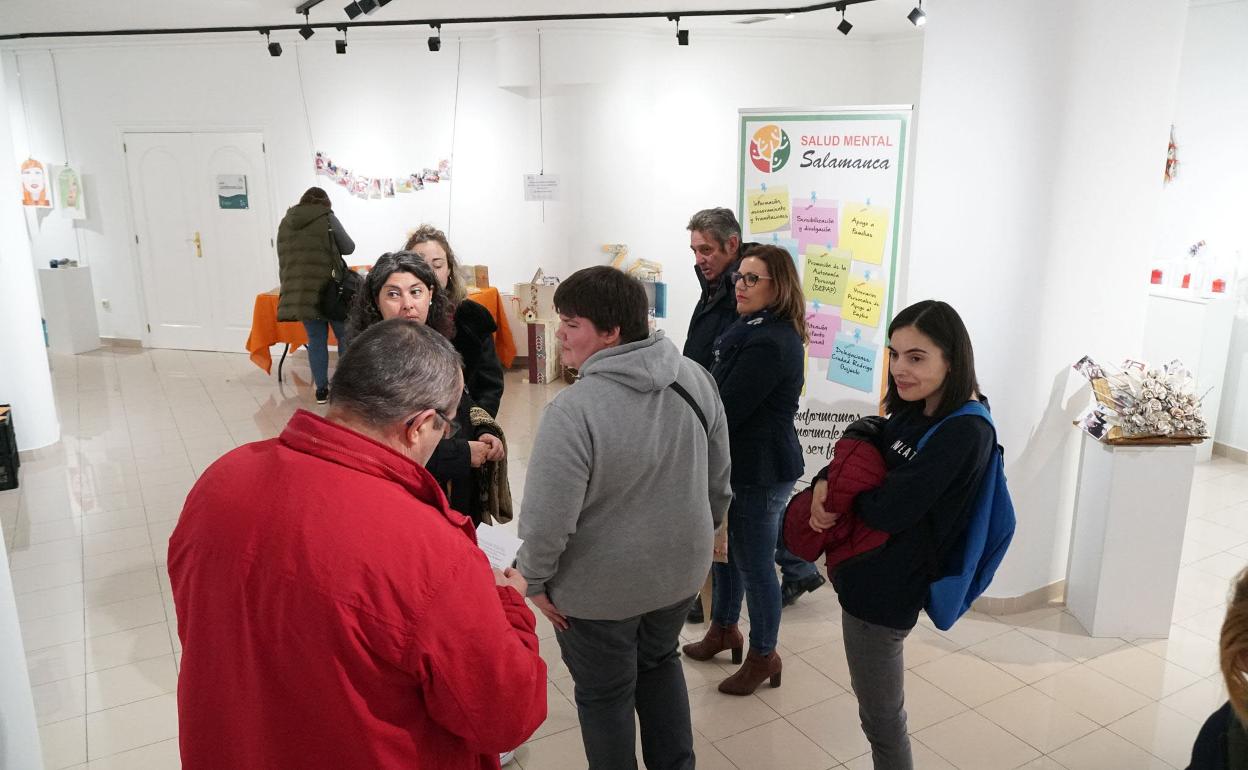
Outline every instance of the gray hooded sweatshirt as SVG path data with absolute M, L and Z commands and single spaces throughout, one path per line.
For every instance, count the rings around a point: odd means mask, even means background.
M 523 541 L 517 566 L 529 584 L 529 596 L 545 592 L 560 611 L 576 619 L 623 620 L 693 597 L 704 582 L 711 564 L 714 528 L 722 521 L 731 501 L 729 440 L 725 412 L 713 379 L 703 367 L 687 358 L 659 331 L 644 340 L 598 351 L 584 362 L 579 381 L 559 393 L 545 408 L 531 452 L 518 531 Z M 692 408 L 670 385 L 677 380 L 706 415 L 709 431 L 705 430 Z

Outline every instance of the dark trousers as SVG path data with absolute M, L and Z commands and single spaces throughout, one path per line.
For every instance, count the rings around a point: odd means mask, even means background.
M 586 755 L 590 770 L 636 770 L 635 731 L 639 721 L 644 762 L 648 770 L 693 770 L 695 762 L 688 696 L 678 649 L 679 636 L 693 598 L 626 620 L 608 621 L 568 618 L 569 629 L 556 633 L 562 656 L 574 680 L 574 692 Z

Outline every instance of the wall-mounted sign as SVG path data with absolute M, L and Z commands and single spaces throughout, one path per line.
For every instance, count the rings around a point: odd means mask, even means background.
M 217 175 L 217 188 L 219 208 L 224 209 L 249 209 L 246 175 Z
M 532 174 L 524 174 L 524 185 L 525 201 L 559 201 L 560 176 L 556 175 Z

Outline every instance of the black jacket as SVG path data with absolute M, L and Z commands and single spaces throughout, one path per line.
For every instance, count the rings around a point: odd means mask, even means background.
M 878 443 L 888 469 L 882 487 L 858 494 L 852 507 L 863 523 L 891 535 L 882 549 L 869 558 L 841 565 L 832 578 L 844 611 L 858 619 L 903 631 L 913 627 L 925 602 L 929 585 L 958 535 L 966 528 L 972 504 L 995 446 L 995 431 L 985 420 L 971 415 L 952 418 L 935 432 L 920 454 L 914 450 L 920 438 L 938 419 L 924 415 L 921 408 L 910 408 L 889 417 Z
M 475 403 L 466 389 L 461 395 L 454 419 L 458 426 L 458 432 L 450 438 L 441 440 L 424 466 L 443 489 L 451 508 L 472 519 L 475 524 L 481 522 L 481 513 L 476 503 L 475 484 L 472 471 L 469 441 L 477 439 L 478 433 L 471 425 L 470 410 Z
M 804 350 L 800 336 L 790 321 L 756 314 L 740 318 L 722 335 L 716 346 L 718 353 L 711 369 L 724 405 L 729 429 L 732 485 L 770 484 L 795 481 L 803 474 L 803 458 L 794 422 L 804 382 Z
M 713 349 L 715 340 L 738 318 L 733 288 L 729 283 L 729 275 L 738 269 L 741 260 L 756 243 L 743 243 L 738 250 L 738 259 L 728 266 L 722 274 L 712 282 L 708 282 L 695 266 L 695 274 L 702 290 L 691 317 L 682 354 L 710 370 L 713 362 Z
M 496 352 L 493 335 L 498 327 L 486 308 L 470 300 L 464 300 L 457 306 L 454 317 L 456 333 L 452 343 L 463 359 L 465 387 L 476 404 L 486 410 L 493 417 L 497 417 L 504 388 L 503 369 Z

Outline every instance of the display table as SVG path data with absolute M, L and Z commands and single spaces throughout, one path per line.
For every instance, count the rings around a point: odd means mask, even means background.
M 54 354 L 79 354 L 97 349 L 101 346 L 90 267 L 83 267 L 43 268 L 38 269 L 43 313 L 46 322 L 48 347 Z
M 1163 638 L 1169 636 L 1197 446 L 1111 446 L 1083 434 L 1066 596 L 1067 607 L 1092 637 Z
M 286 346 L 279 362 L 278 378 L 281 382 L 283 362 L 289 352 L 307 344 L 306 330 L 301 322 L 278 322 L 277 317 L 279 291 L 275 289 L 256 296 L 253 312 L 253 321 L 246 347 L 252 361 L 267 373 L 271 373 L 272 361 L 270 351 L 271 345 L 282 344 Z M 484 306 L 495 320 L 498 329 L 494 335 L 497 354 L 504 368 L 509 368 L 514 360 L 516 353 L 515 347 L 499 293 L 494 287 L 471 292 L 467 298 Z M 331 327 L 329 334 L 329 345 L 337 344 Z

